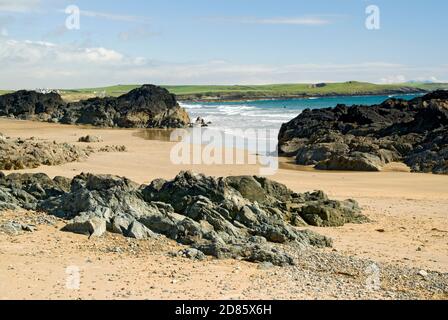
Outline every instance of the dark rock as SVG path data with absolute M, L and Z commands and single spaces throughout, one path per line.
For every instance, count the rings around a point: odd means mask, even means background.
M 72 219 L 62 230 L 65 231 L 80 234 L 86 235 L 90 237 L 101 237 L 106 231 L 106 220 L 100 217 L 90 216 L 83 214 Z
M 126 234 L 130 226 L 135 220 L 130 216 L 113 216 L 107 225 L 107 231 L 123 235 Z
M 138 240 L 157 237 L 157 235 L 142 224 L 141 223 L 137 221 L 133 221 L 128 228 L 125 234 L 125 236 L 132 238 L 138 239 Z
M 0 176 L 0 203 L 9 204 L 13 206 L 39 209 L 59 217 L 71 220 L 63 230 L 94 236 L 101 236 L 106 230 L 137 239 L 151 238 L 161 234 L 201 252 L 219 258 L 234 258 L 257 262 L 269 262 L 275 265 L 294 264 L 293 259 L 279 248 L 277 244 L 294 245 L 300 247 L 331 247 L 331 240 L 312 231 L 295 229 L 295 225 L 339 226 L 345 223 L 359 223 L 367 221 L 354 201 L 332 201 L 322 192 L 299 194 L 295 193 L 283 185 L 265 178 L 246 176 L 238 177 L 216 178 L 190 172 L 182 172 L 173 181 L 155 180 L 148 186 L 140 186 L 125 178 L 107 175 L 82 174 L 72 179 L 69 191 L 67 181 L 60 178 L 51 180 L 44 175 L 20 175 Z
M 54 197 L 60 196 L 69 190 L 68 185 L 70 180 L 62 177 L 57 177 L 52 180 L 46 174 L 14 174 L 6 175 L 0 175 L 0 208 L 5 209 L 15 209 L 19 207 L 26 209 L 32 210 L 36 209 L 39 201 Z
M 87 135 L 87 136 L 79 138 L 78 142 L 89 143 L 95 143 L 102 142 L 102 139 L 100 137 L 89 135 Z
M 310 145 L 304 146 L 297 151 L 296 159 L 297 163 L 304 165 L 315 165 L 320 162 L 330 158 L 336 155 L 344 155 L 349 152 L 349 148 L 346 144 L 340 143 L 321 143 L 310 146 Z
M 318 169 L 329 170 L 380 171 L 387 163 L 399 161 L 404 162 L 415 172 L 431 172 L 441 174 L 448 174 L 447 155 L 448 143 L 447 139 L 448 121 L 448 91 L 437 91 L 425 96 L 408 101 L 396 99 L 390 99 L 378 105 L 370 106 L 355 106 L 349 107 L 342 105 L 333 108 L 310 110 L 305 110 L 296 118 L 282 126 L 279 136 L 279 152 L 284 155 L 296 157 L 297 164 L 304 165 L 315 165 Z
M 335 155 L 330 158 L 330 159 L 319 162 L 315 167 L 316 169 L 321 170 L 334 170 L 357 171 L 381 171 L 382 167 L 384 163 L 380 158 L 374 155 L 367 153 L 354 152 L 349 155 L 343 155 L 339 156 Z
M 0 96 L 0 116 L 14 116 L 15 118 L 28 119 L 39 118 L 37 119 L 47 121 L 52 113 L 57 113 L 60 108 L 65 106 L 65 103 L 59 95 L 55 93 L 44 94 L 33 91 L 28 91 L 22 90 L 16 92 Z
M 357 203 L 349 200 L 342 202 L 328 200 L 323 203 L 312 203 L 303 207 L 301 213 L 301 217 L 310 225 L 321 227 L 337 227 L 345 225 L 347 223 L 364 223 L 369 221 L 366 217 L 359 214 L 360 210 Z
M 70 192 L 64 194 L 58 197 L 49 198 L 39 203 L 39 208 L 61 218 L 72 218 L 83 213 L 104 218 L 108 220 L 114 216 L 130 216 L 137 218 L 145 215 L 149 212 L 157 210 L 144 201 L 140 195 L 139 186 L 128 179 L 105 175 L 101 175 L 81 174 L 72 180 Z
M 0 116 L 12 116 L 24 119 L 32 119 L 69 124 L 86 124 L 104 127 L 145 128 L 181 128 L 189 125 L 190 119 L 185 109 L 179 106 L 174 95 L 169 93 L 166 89 L 152 85 L 145 85 L 140 88 L 135 89 L 117 98 L 96 98 L 70 103 L 65 103 L 58 94 L 53 93 L 47 94 L 38 93 L 33 91 L 20 91 L 0 96 Z
M 198 260 L 201 261 L 206 259 L 206 257 L 204 253 L 203 252 L 193 248 L 189 248 L 182 250 L 176 255 L 183 257 L 194 260 Z
M 10 235 L 17 235 L 23 232 L 23 231 L 28 232 L 34 232 L 37 230 L 36 226 L 28 224 L 25 224 L 13 221 L 9 221 L 4 224 L 0 226 L 0 231 Z
M 198 117 L 195 122 L 190 125 L 190 127 L 208 127 L 209 124 L 212 124 L 210 123 L 206 123 L 206 122 L 203 118 L 199 117 Z

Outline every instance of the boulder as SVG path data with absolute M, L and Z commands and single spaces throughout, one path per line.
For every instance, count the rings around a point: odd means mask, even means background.
M 315 167 L 316 169 L 321 170 L 329 170 L 352 171 L 381 171 L 385 163 L 378 157 L 374 155 L 366 153 L 355 152 L 348 155 L 334 156 L 330 159 L 319 162 Z
M 110 233 L 115 233 L 123 235 L 127 234 L 127 232 L 130 226 L 135 220 L 133 217 L 129 216 L 121 216 L 117 215 L 117 216 L 112 217 L 107 225 L 107 231 L 112 232 Z
M 180 251 L 177 255 L 181 257 L 183 257 L 194 260 L 198 260 L 201 261 L 206 259 L 206 257 L 204 253 L 203 252 L 193 248 L 187 248 L 185 249 Z
M 323 203 L 313 203 L 303 206 L 301 213 L 301 217 L 310 225 L 321 227 L 339 227 L 344 225 L 347 223 L 365 223 L 369 221 L 365 216 L 358 214 L 361 211 L 357 203 L 349 200 L 342 202 L 328 200 Z
M 17 235 L 25 231 L 26 232 L 34 232 L 37 230 L 36 226 L 28 224 L 25 224 L 14 221 L 9 221 L 4 224 L 0 226 L 0 232 L 3 232 L 9 235 Z
M 278 149 L 281 155 L 294 156 L 298 165 L 314 165 L 317 169 L 326 170 L 379 171 L 386 164 L 392 162 L 403 162 L 416 172 L 430 172 L 438 174 L 448 174 L 446 152 L 448 145 L 446 136 L 448 125 L 448 91 L 437 91 L 409 101 L 397 99 L 389 99 L 378 105 L 368 106 L 351 106 L 339 105 L 334 108 L 304 110 L 299 116 L 287 123 L 282 125 L 279 135 L 279 144 Z
M 125 236 L 132 238 L 138 239 L 138 240 L 150 238 L 155 238 L 156 234 L 144 226 L 144 225 L 137 221 L 133 221 L 130 225 L 126 231 Z
M 320 144 L 307 145 L 303 147 L 298 149 L 296 159 L 297 164 L 304 165 L 315 165 L 320 162 L 330 158 L 336 155 L 344 155 L 349 152 L 349 148 L 346 144 L 340 143 L 318 143 Z
M 101 237 L 106 231 L 106 220 L 102 218 L 98 217 L 94 217 L 85 215 L 81 215 L 72 219 L 62 230 L 65 231 L 79 234 L 86 235 L 90 237 Z

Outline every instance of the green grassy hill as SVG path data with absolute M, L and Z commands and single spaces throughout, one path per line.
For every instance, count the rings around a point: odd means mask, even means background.
M 421 89 L 428 91 L 441 90 L 439 89 L 448 90 L 448 83 L 407 83 L 406 85 L 410 87 L 413 87 Z
M 438 83 L 410 83 L 386 85 L 381 85 L 362 82 L 351 81 L 342 83 L 329 83 L 317 85 L 307 84 L 286 84 L 264 85 L 235 85 L 231 86 L 225 85 L 195 85 L 163 86 L 173 93 L 177 95 L 180 100 L 233 100 L 277 98 L 312 97 L 346 95 L 371 95 L 417 93 L 415 92 L 431 91 L 439 89 L 448 89 L 448 84 Z M 141 85 L 116 85 L 116 86 L 70 90 L 61 90 L 62 95 L 66 100 L 73 101 L 97 96 L 104 92 L 107 96 L 118 96 L 126 93 L 140 86 Z M 6 91 L 0 91 L 0 95 L 6 93 Z
M 286 84 L 264 85 L 236 85 L 232 86 L 220 85 L 192 85 L 170 86 L 163 86 L 176 95 L 182 100 L 218 100 L 220 99 L 227 100 L 274 98 L 283 98 L 319 96 L 356 95 L 375 95 L 384 94 L 413 93 L 421 91 L 430 91 L 438 89 L 448 89 L 448 84 L 430 84 L 416 83 L 404 84 L 382 85 L 360 82 L 351 81 L 343 83 L 329 83 L 319 86 L 308 84 Z M 81 89 L 74 91 L 67 91 L 67 93 L 89 94 L 103 92 L 103 91 L 109 96 L 118 96 L 140 86 L 141 85 L 118 85 L 109 87 L 86 89 Z

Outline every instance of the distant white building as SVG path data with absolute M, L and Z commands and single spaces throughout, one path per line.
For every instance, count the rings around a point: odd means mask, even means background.
M 107 95 L 105 90 L 103 91 L 99 91 L 101 92 L 94 91 L 94 95 L 99 98 L 105 98 L 106 96 Z
M 35 89 L 36 92 L 44 94 L 55 93 L 59 94 L 60 92 L 60 91 L 56 89 L 43 88 L 42 88 Z

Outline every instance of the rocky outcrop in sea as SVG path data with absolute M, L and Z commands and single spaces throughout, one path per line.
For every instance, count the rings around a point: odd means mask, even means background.
M 60 177 L 51 179 L 44 174 L 13 174 L 6 176 L 0 173 L 0 210 L 20 208 L 41 211 L 68 221 L 64 230 L 94 237 L 103 235 L 107 231 L 128 237 L 142 239 L 163 235 L 190 247 L 185 255 L 196 257 L 207 255 L 223 258 L 234 258 L 257 262 L 269 262 L 276 265 L 294 264 L 293 258 L 282 250 L 282 245 L 305 247 L 327 247 L 332 245 L 331 239 L 311 231 L 297 228 L 311 226 L 341 226 L 347 223 L 361 223 L 369 221 L 362 214 L 358 205 L 354 200 L 340 201 L 330 200 L 323 192 L 305 193 L 301 194 L 293 192 L 283 185 L 265 178 L 249 176 L 216 178 L 190 172 L 181 172 L 174 180 L 168 181 L 161 179 L 155 180 L 149 185 L 139 185 L 125 178 L 107 175 L 82 174 L 71 180 Z
M 353 106 L 339 105 L 334 108 L 307 110 L 291 121 L 283 125 L 279 134 L 279 152 L 283 155 L 295 157 L 297 165 L 313 165 L 316 169 L 325 170 L 380 171 L 387 164 L 393 162 L 403 162 L 410 167 L 413 172 L 420 172 L 440 174 L 448 174 L 448 91 L 436 91 L 421 97 L 408 101 L 397 99 L 389 99 L 379 105 L 367 106 Z
M 0 116 L 11 117 L 22 119 L 55 122 L 66 124 L 84 124 L 102 127 L 147 128 L 179 128 L 188 126 L 190 122 L 189 116 L 185 109 L 179 106 L 174 95 L 169 93 L 166 89 L 152 85 L 145 85 L 140 88 L 135 89 L 119 97 L 94 98 L 71 103 L 64 102 L 59 94 L 55 93 L 44 94 L 32 91 L 20 91 L 0 96 Z

